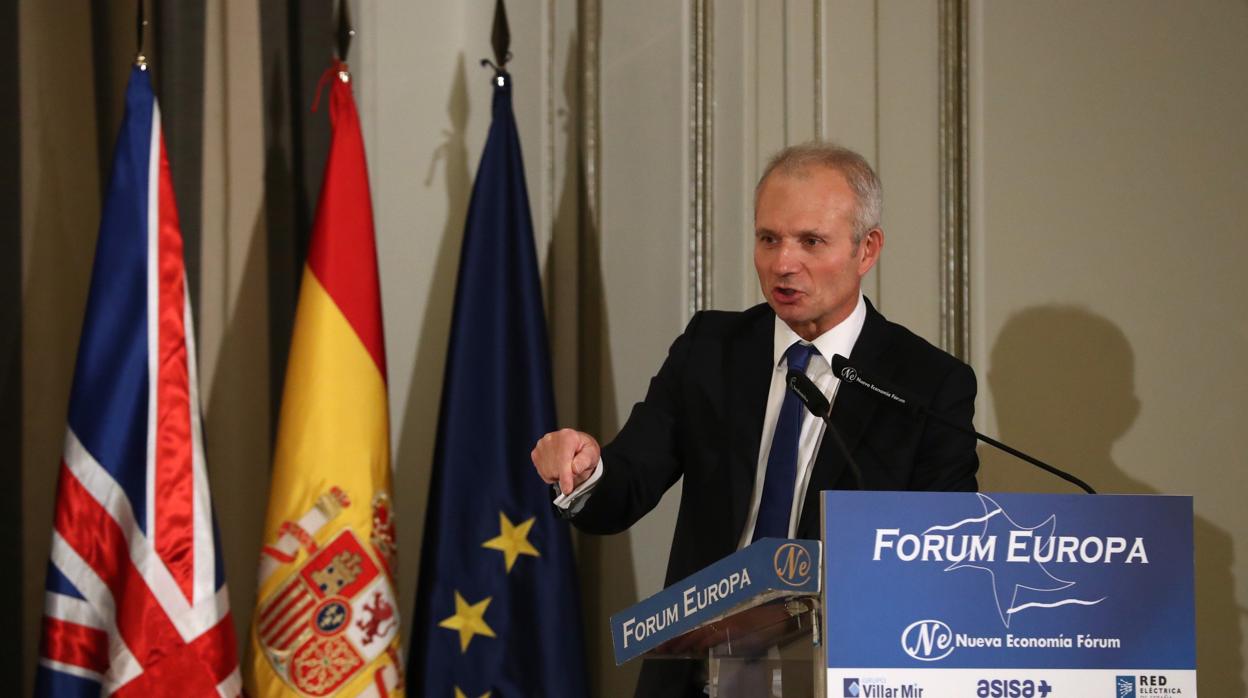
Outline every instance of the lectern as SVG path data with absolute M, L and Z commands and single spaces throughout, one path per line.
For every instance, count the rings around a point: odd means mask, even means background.
M 717 697 L 939 698 L 946 695 L 997 698 L 1152 698 L 1197 695 L 1191 497 L 1165 496 L 864 492 L 823 492 L 823 541 L 763 539 L 611 617 L 616 663 L 637 659 L 705 659 L 708 696 Z
M 706 659 L 709 696 L 717 697 L 782 695 L 787 697 L 823 696 L 822 668 L 817 649 L 822 646 L 821 611 L 821 546 L 818 541 L 765 538 L 715 563 L 638 604 L 612 616 L 611 623 L 617 664 L 642 656 L 659 659 Z

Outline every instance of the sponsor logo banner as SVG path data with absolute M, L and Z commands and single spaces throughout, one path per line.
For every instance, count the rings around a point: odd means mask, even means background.
M 1111 669 L 1103 694 L 1111 695 L 1118 675 L 1134 679 L 1135 695 L 1191 695 L 1159 692 L 1140 694 L 1140 676 L 1195 669 L 1192 525 L 1192 499 L 1174 496 L 1058 495 L 937 493 L 824 492 L 826 613 L 828 667 L 1019 669 Z M 1010 684 L 988 685 L 984 695 L 1013 695 Z M 859 695 L 869 697 L 865 675 L 842 673 L 858 680 Z M 1018 675 L 1019 680 L 1044 678 Z M 878 696 L 902 696 L 883 691 Z
M 1152 670 L 1038 669 L 1014 670 L 921 668 L 917 669 L 898 669 L 853 667 L 828 669 L 827 679 L 828 695 L 846 698 L 1169 698 L 1190 698 L 1197 695 L 1196 672 L 1192 670 L 1157 672 Z

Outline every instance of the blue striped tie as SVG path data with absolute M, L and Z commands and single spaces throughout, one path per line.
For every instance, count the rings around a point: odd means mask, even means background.
M 797 468 L 798 443 L 804 414 L 800 400 L 792 391 L 786 390 L 770 449 L 766 470 L 762 495 L 752 541 L 765 537 L 787 538 L 792 509 Z M 815 346 L 796 342 L 785 353 L 788 370 L 805 371 L 811 355 L 818 352 Z

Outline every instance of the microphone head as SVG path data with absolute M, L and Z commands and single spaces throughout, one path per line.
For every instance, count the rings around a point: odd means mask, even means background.
M 814 383 L 803 372 L 792 369 L 788 371 L 786 383 L 789 389 L 795 393 L 810 412 L 821 418 L 826 418 L 830 411 L 830 403 Z
M 872 378 L 864 377 L 855 366 L 851 365 L 848 359 L 838 354 L 832 357 L 831 364 L 834 373 L 842 382 L 854 385 L 872 394 L 877 398 L 886 399 L 896 406 L 906 410 L 912 414 L 919 414 L 923 409 L 917 403 L 913 403 L 900 392 L 877 382 Z
M 857 370 L 852 366 L 847 358 L 836 353 L 832 358 L 831 366 L 835 375 L 842 380 L 851 383 L 856 382 L 859 376 Z

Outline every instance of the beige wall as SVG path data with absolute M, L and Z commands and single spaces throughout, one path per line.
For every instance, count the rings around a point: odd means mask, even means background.
M 1196 497 L 1201 685 L 1243 695 L 1248 513 L 1237 504 L 1237 476 L 1248 464 L 1233 438 L 1238 417 L 1248 413 L 1246 282 L 1234 267 L 1248 252 L 1248 3 L 1227 1 L 1158 2 L 971 2 L 972 361 L 981 379 L 978 427 L 1077 470 L 1107 492 L 1191 493 Z M 548 301 L 561 421 L 612 436 L 690 314 L 691 99 L 699 73 L 692 48 L 697 28 L 692 3 L 550 0 L 510 4 L 515 102 Z M 934 341 L 939 335 L 937 4 L 932 2 L 722 0 L 710 4 L 713 167 L 710 171 L 712 306 L 739 309 L 759 300 L 749 255 L 753 179 L 771 150 L 818 133 L 860 149 L 879 167 L 885 186 L 886 254 L 866 289 L 886 313 Z M 464 213 L 489 120 L 491 75 L 477 63 L 487 55 L 492 3 L 358 2 L 353 64 L 369 159 L 382 273 L 405 624 L 409 621 Z M 259 45 L 255 4 L 233 0 L 209 5 L 205 80 L 203 271 L 199 328 L 210 463 L 240 634 L 249 618 L 268 471 L 268 404 L 251 394 L 269 379 L 260 79 L 252 70 Z M 57 458 L 99 206 L 92 108 L 87 13 L 22 5 L 24 477 L 25 666 L 33 666 L 53 485 L 49 464 Z M 676 505 L 675 492 L 628 535 L 578 539 L 597 691 L 615 696 L 631 688 L 635 667 L 613 667 L 605 616 L 661 587 Z M 984 452 L 984 488 L 1066 491 L 1063 485 Z M 598 6 L 598 99 L 585 108 L 584 9 Z M 586 160 L 584 119 L 597 109 L 597 150 Z M 54 55 L 59 74 L 83 74 L 83 84 L 48 79 Z
M 1244 695 L 1244 633 L 1248 586 L 1248 510 L 1242 506 L 1241 483 L 1248 465 L 1239 430 L 1248 409 L 1248 310 L 1248 281 L 1241 270 L 1248 248 L 1248 3 L 1216 1 L 1156 2 L 973 3 L 973 109 L 974 361 L 981 379 L 980 427 L 1078 472 L 1102 492 L 1188 494 L 1195 496 L 1199 685 L 1209 695 Z M 1069 490 L 992 454 L 985 454 L 984 484 L 989 489 Z
M 271 416 L 266 388 L 269 380 L 268 254 L 264 188 L 266 160 L 262 76 L 254 67 L 260 64 L 260 16 L 254 4 L 245 0 L 220 0 L 206 4 L 205 39 L 201 270 L 198 325 L 201 392 L 205 424 L 206 456 L 230 592 L 231 608 L 240 645 L 244 647 L 255 599 L 255 573 L 268 494 Z

